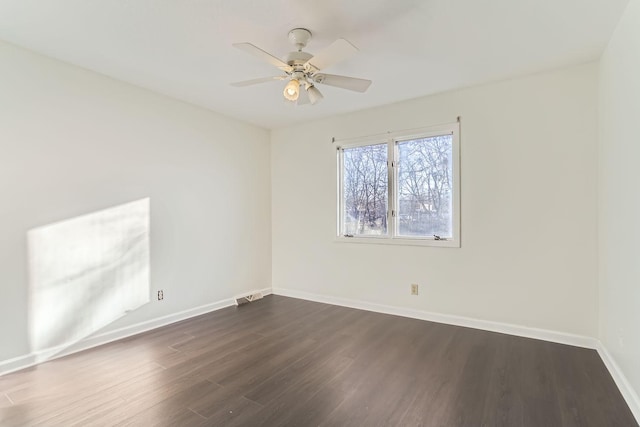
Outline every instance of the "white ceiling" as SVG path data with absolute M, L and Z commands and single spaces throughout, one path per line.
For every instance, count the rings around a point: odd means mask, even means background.
M 280 127 L 298 122 L 390 103 L 452 89 L 598 59 L 629 0 L 257 0 L 0 0 L 0 38 L 43 54 L 240 119 L 268 128 Z M 293 49 L 287 39 L 287 32 L 294 27 L 306 27 L 314 34 L 306 50 L 313 54 L 340 37 L 348 39 L 361 50 L 356 56 L 323 71 L 374 80 L 368 92 L 362 94 L 319 85 L 326 98 L 320 104 L 295 107 L 282 102 L 283 81 L 242 88 L 230 87 L 230 82 L 279 74 L 276 69 L 232 47 L 233 42 L 250 42 L 282 58 Z

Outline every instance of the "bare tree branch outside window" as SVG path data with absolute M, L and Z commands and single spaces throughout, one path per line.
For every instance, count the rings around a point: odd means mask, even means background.
M 382 235 L 387 233 L 388 185 L 387 162 L 387 144 L 382 144 L 364 146 L 345 149 L 343 155 L 343 190 L 344 198 L 343 202 L 344 210 L 344 233 L 355 235 Z
M 443 135 L 433 137 L 404 141 L 397 143 L 399 156 L 398 169 L 398 235 L 411 236 L 430 236 L 435 235 L 448 237 L 452 235 L 452 224 L 451 220 L 452 204 L 452 135 Z

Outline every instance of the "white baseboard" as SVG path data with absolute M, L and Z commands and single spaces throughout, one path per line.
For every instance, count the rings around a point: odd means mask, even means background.
M 412 318 L 446 324 L 471 328 L 542 340 L 592 349 L 597 349 L 598 340 L 590 337 L 573 334 L 490 321 L 407 308 L 379 304 L 330 296 L 316 294 L 281 288 L 273 288 L 273 294 L 308 300 L 370 311 Z
M 640 398 L 612 356 L 601 342 L 598 342 L 597 350 L 600 356 L 628 405 L 636 420 L 640 425 Z
M 0 362 L 0 376 L 32 366 L 45 361 L 54 359 L 135 335 L 164 326 L 214 311 L 230 306 L 235 305 L 235 298 L 230 298 L 178 312 L 110 331 L 90 336 L 77 343 L 58 346 L 35 352 Z M 249 291 L 249 293 L 261 292 L 265 296 L 271 294 L 271 288 Z
M 31 366 L 35 364 L 35 356 L 32 354 L 25 355 L 6 360 L 0 361 L 0 375 L 12 372 Z

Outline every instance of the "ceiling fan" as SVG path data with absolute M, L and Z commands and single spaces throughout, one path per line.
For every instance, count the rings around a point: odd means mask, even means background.
M 345 59 L 357 52 L 357 48 L 345 39 L 339 39 L 314 56 L 303 50 L 311 38 L 311 32 L 304 28 L 295 28 L 289 32 L 288 37 L 290 42 L 296 46 L 297 50 L 289 53 L 284 61 L 250 43 L 237 43 L 233 46 L 259 58 L 280 69 L 285 74 L 277 76 L 268 77 L 232 83 L 231 86 L 242 87 L 272 81 L 281 81 L 288 80 L 283 92 L 285 100 L 299 105 L 311 103 L 316 104 L 324 97 L 314 84 L 323 84 L 363 93 L 367 90 L 372 82 L 369 80 L 344 76 L 321 73 L 319 71 Z

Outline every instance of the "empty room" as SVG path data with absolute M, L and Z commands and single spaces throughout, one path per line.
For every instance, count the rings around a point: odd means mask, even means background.
M 640 0 L 397 0 L 210 0 L 162 1 L 0 0 L 0 426 L 370 426 L 637 427 L 640 419 L 640 222 Z

